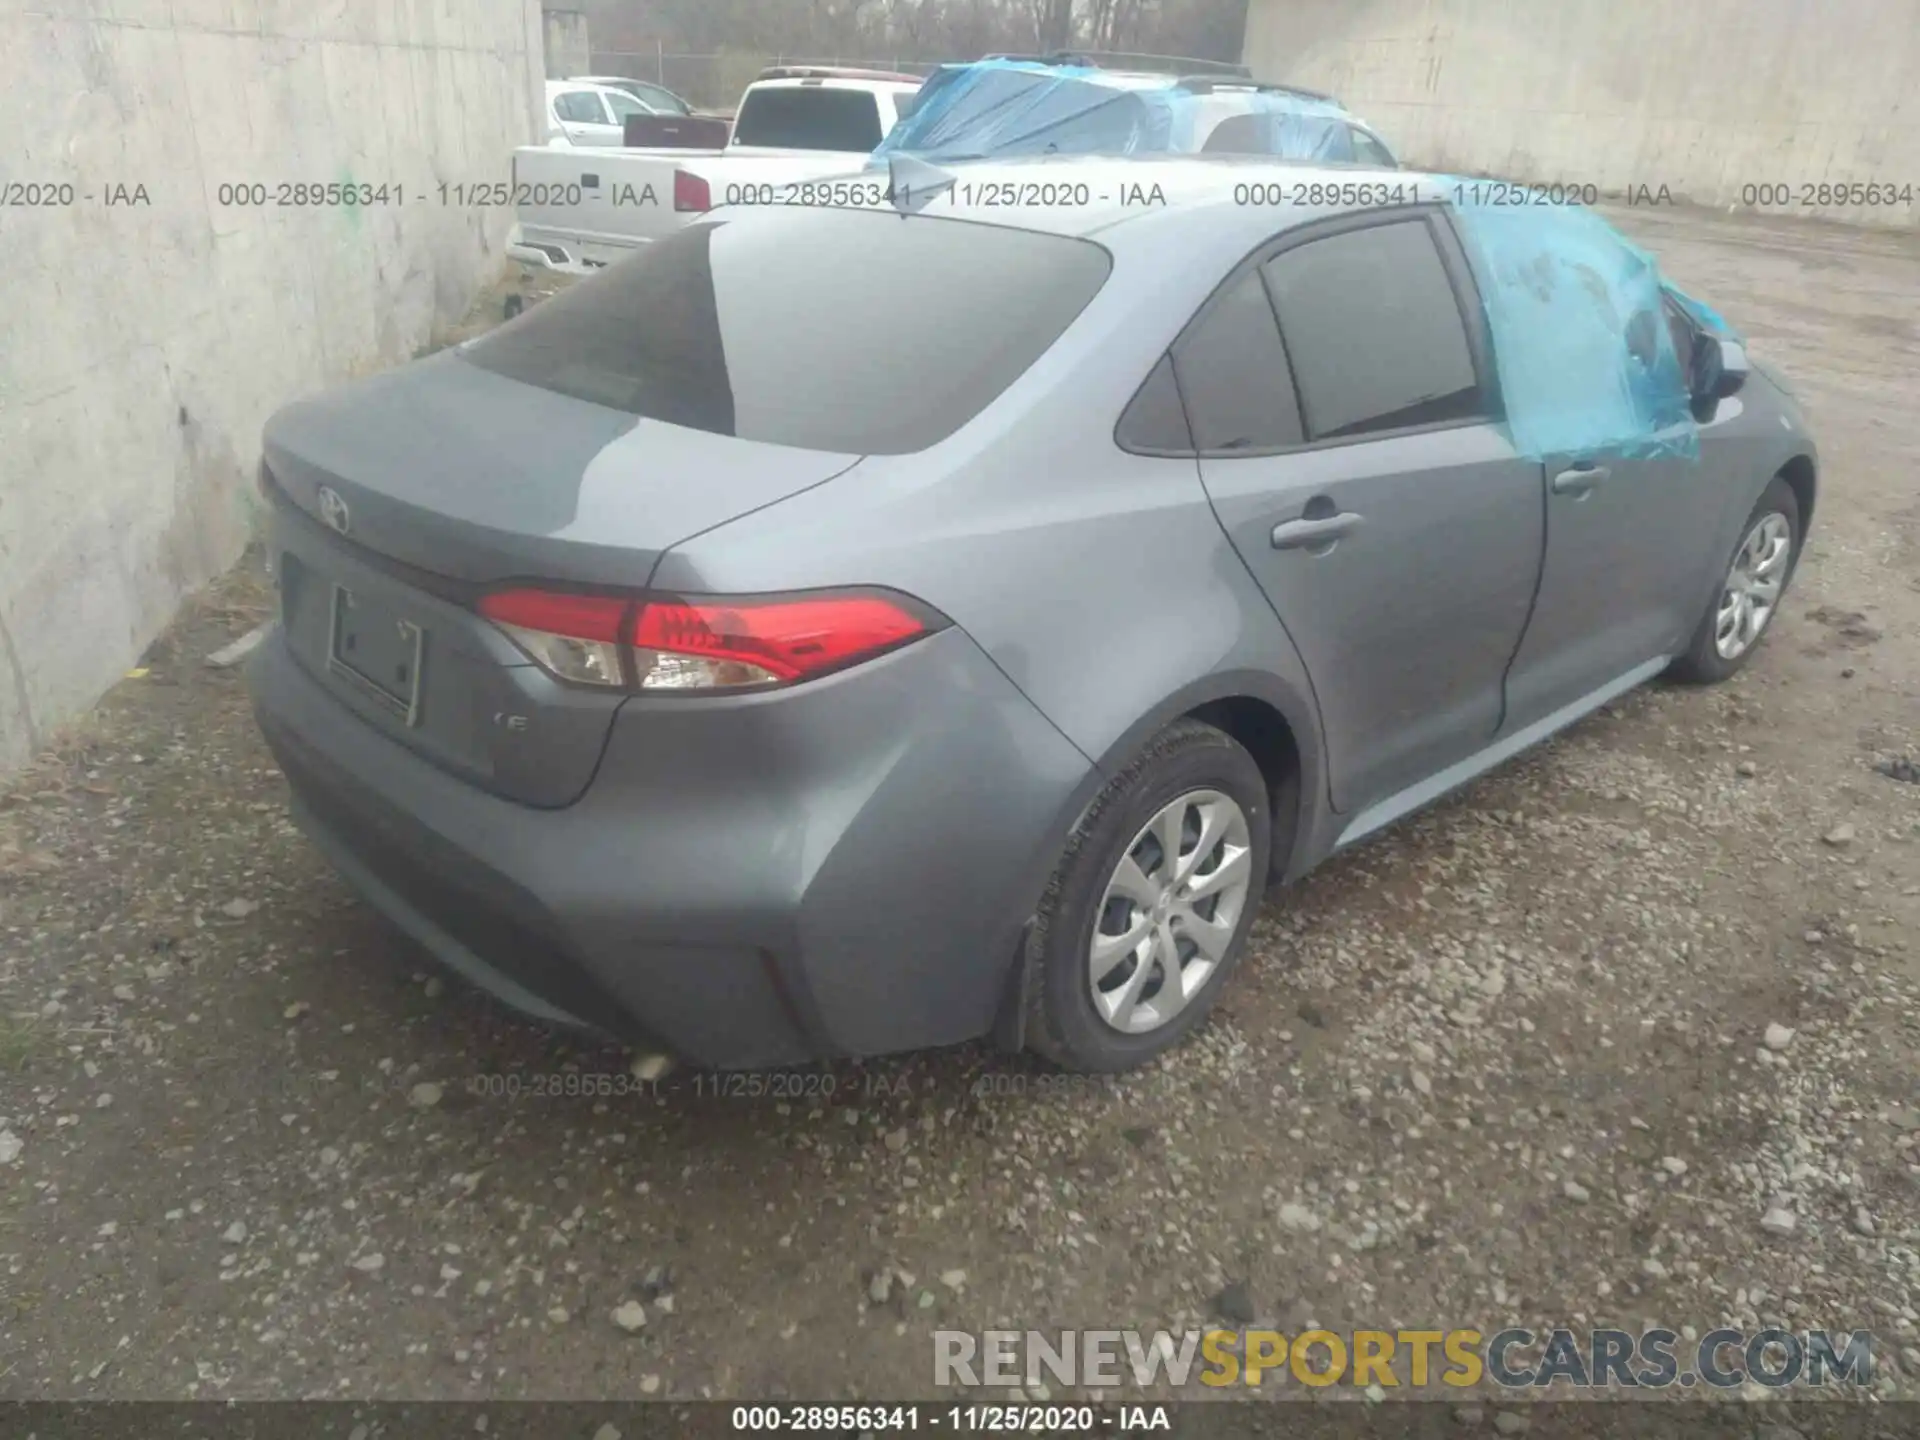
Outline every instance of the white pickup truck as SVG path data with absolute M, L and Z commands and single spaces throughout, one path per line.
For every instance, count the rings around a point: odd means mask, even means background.
M 601 149 L 594 152 L 525 145 L 513 153 L 513 193 L 517 224 L 508 241 L 508 256 L 522 265 L 574 275 L 602 267 L 673 231 L 721 204 L 792 202 L 794 189 L 815 179 L 854 172 L 909 109 L 921 82 L 918 77 L 877 71 L 781 66 L 763 72 L 741 95 L 729 144 L 723 149 Z

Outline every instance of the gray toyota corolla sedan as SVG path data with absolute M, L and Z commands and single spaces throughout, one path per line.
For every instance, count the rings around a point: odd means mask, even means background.
M 445 963 L 524 1012 L 716 1066 L 753 1066 L 941 1045 L 987 1035 L 1086 1070 L 1134 1066 L 1199 1024 L 1233 971 L 1265 892 L 1657 675 L 1718 681 L 1746 662 L 1778 607 L 1814 508 L 1816 452 L 1794 400 L 1704 308 L 1659 285 L 1639 310 L 1589 262 L 1557 277 L 1555 241 L 1513 266 L 1515 231 L 1475 220 L 1439 180 L 1248 161 L 1057 159 L 961 166 L 953 189 L 925 203 L 723 210 L 462 347 L 286 407 L 266 429 L 264 468 L 282 620 L 249 672 L 258 713 L 306 830 L 353 886 Z

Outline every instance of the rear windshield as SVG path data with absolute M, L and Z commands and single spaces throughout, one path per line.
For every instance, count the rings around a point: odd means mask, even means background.
M 734 128 L 734 144 L 869 154 L 883 138 L 877 102 L 872 92 L 855 89 L 802 85 L 752 87 L 743 97 Z
M 1083 239 L 961 220 L 886 212 L 798 208 L 696 224 L 569 288 L 459 352 L 469 362 L 518 381 L 651 419 L 761 442 L 851 454 L 901 454 L 927 448 L 972 419 L 1049 348 L 1103 285 L 1112 263 L 1105 249 Z

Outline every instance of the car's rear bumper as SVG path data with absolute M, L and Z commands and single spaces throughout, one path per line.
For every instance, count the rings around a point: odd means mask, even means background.
M 508 238 L 505 251 L 510 259 L 525 266 L 573 276 L 587 275 L 632 256 L 656 238 L 652 236 L 622 237 L 616 241 L 551 228 L 516 225 Z
M 293 658 L 276 630 L 248 670 L 260 724 L 291 785 L 296 818 L 360 894 L 454 970 L 536 1019 L 582 1026 L 710 1066 L 749 1067 L 956 1043 L 988 1032 L 1005 993 L 1020 933 L 1050 870 L 1062 818 L 1091 767 L 961 631 L 949 630 L 867 666 L 781 696 L 630 701 L 615 722 L 597 777 L 582 800 L 561 810 L 522 807 L 450 775 L 360 721 Z

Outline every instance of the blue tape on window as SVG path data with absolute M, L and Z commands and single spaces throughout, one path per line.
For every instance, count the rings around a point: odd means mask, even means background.
M 1492 337 L 1508 432 L 1517 451 L 1530 458 L 1580 456 L 1603 452 L 1632 457 L 1698 457 L 1698 428 L 1692 415 L 1684 358 L 1677 354 L 1663 299 L 1670 292 L 1654 262 L 1595 212 L 1581 207 L 1471 203 L 1476 187 L 1463 181 L 1449 188 L 1479 284 Z
M 1042 154 L 1109 155 L 1189 153 L 1208 148 L 1264 153 L 1285 159 L 1353 161 L 1351 115 L 1338 103 L 1283 91 L 1235 88 L 1230 79 L 1214 90 L 1189 90 L 1176 77 L 1130 75 L 1088 67 L 1013 60 L 993 60 L 939 69 L 923 84 L 912 112 L 896 126 L 873 155 L 877 163 L 902 153 L 933 163 Z M 1230 147 L 1213 138 L 1228 123 L 1236 127 Z

